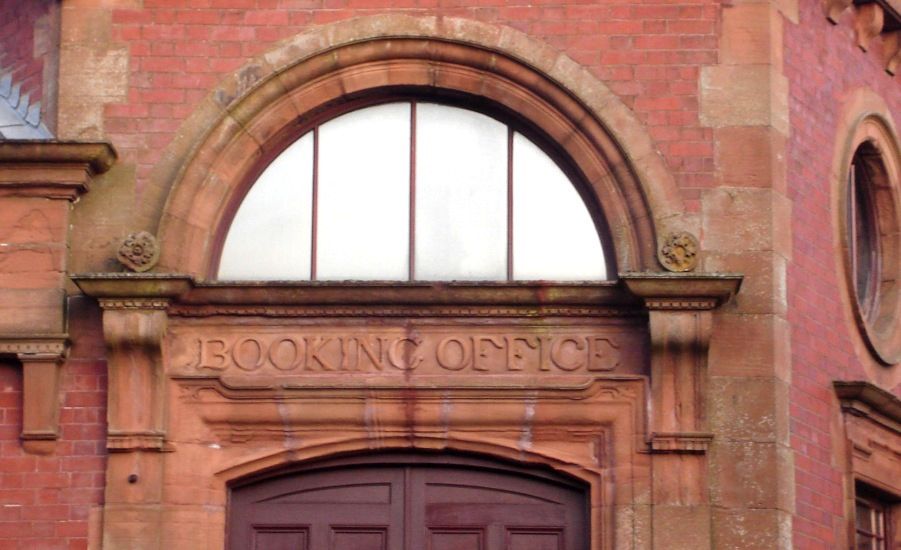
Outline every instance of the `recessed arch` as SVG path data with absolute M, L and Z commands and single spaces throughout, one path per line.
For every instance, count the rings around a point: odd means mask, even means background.
M 565 155 L 587 184 L 588 206 L 599 209 L 607 225 L 606 236 L 616 257 L 608 264 L 620 271 L 656 271 L 656 233 L 680 225 L 681 205 L 672 178 L 643 128 L 628 109 L 596 79 L 565 56 L 513 30 L 464 20 L 383 16 L 343 22 L 297 36 L 238 71 L 214 93 L 187 123 L 156 172 L 147 196 L 147 207 L 167 196 L 157 231 L 162 244 L 161 268 L 209 278 L 213 257 L 236 199 L 267 157 L 297 135 L 298 126 L 341 102 L 395 90 L 413 90 L 422 94 L 444 94 L 485 102 L 516 113 Z
M 301 465 L 231 486 L 229 501 L 229 548 L 265 548 L 280 543 L 302 548 L 322 546 L 326 539 L 365 542 L 382 547 L 395 547 L 400 539 L 419 547 L 438 545 L 497 548 L 508 547 L 510 538 L 530 547 L 539 544 L 574 550 L 589 547 L 589 511 L 587 486 L 547 469 L 526 468 L 516 464 L 451 453 L 418 453 L 366 454 Z

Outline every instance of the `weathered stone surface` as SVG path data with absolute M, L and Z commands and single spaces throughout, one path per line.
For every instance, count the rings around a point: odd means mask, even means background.
M 701 124 L 712 127 L 743 126 L 770 126 L 784 134 L 788 134 L 788 82 L 784 76 L 768 65 L 717 65 L 703 68 L 701 74 Z
M 767 189 L 727 188 L 706 191 L 702 197 L 702 242 L 705 250 L 727 253 L 741 251 L 773 251 L 791 259 L 792 244 L 790 228 L 780 221 L 790 219 L 791 211 L 791 201 L 781 194 Z

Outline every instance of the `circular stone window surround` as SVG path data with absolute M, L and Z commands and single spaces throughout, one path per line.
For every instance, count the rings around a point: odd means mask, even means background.
M 851 313 L 858 332 L 876 365 L 865 357 L 860 357 L 869 375 L 884 385 L 892 378 L 897 378 L 897 370 L 891 377 L 884 367 L 898 364 L 901 360 L 901 292 L 896 281 L 901 281 L 901 178 L 899 145 L 892 121 L 886 110 L 864 109 L 858 110 L 852 119 L 838 158 L 840 162 L 834 171 L 837 204 L 835 210 L 839 218 L 836 224 L 840 255 L 840 277 L 845 280 L 843 297 Z M 866 305 L 860 303 L 855 286 L 853 265 L 851 257 L 848 212 L 848 176 L 852 162 L 858 149 L 866 143 L 878 154 L 881 168 L 870 183 L 874 187 L 868 190 L 873 201 L 872 213 L 876 216 L 878 260 L 874 296 Z M 867 97 L 863 103 L 873 103 L 873 97 Z

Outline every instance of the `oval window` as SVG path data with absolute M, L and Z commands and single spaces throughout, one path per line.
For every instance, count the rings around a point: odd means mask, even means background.
M 896 283 L 899 273 L 899 203 L 897 187 L 897 165 L 893 160 L 896 153 L 885 127 L 875 119 L 867 118 L 859 126 L 845 184 L 842 230 L 844 234 L 845 270 L 852 308 L 864 340 L 875 356 L 884 364 L 893 364 L 901 360 L 901 326 L 898 321 L 901 313 L 901 300 Z
M 573 183 L 555 161 L 531 140 L 508 125 L 477 111 L 441 104 L 405 100 L 354 110 L 318 125 L 296 140 L 269 164 L 249 190 L 231 222 L 220 256 L 218 278 L 233 280 L 379 280 L 402 281 L 463 280 L 604 280 L 607 276 L 604 254 L 595 222 Z

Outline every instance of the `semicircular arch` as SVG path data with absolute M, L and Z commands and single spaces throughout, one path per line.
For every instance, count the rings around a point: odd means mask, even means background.
M 555 147 L 585 183 L 586 204 L 607 224 L 602 236 L 612 271 L 657 271 L 656 237 L 677 223 L 683 208 L 672 177 L 639 120 L 606 86 L 565 55 L 517 31 L 462 19 L 389 15 L 354 19 L 312 30 L 292 38 L 238 70 L 213 91 L 183 127 L 154 174 L 145 203 L 149 209 L 165 201 L 156 229 L 162 245 L 160 268 L 207 278 L 215 270 L 214 259 L 235 209 L 265 162 L 298 137 L 298 127 L 340 102 L 375 94 L 394 93 L 447 94 L 484 102 L 518 116 Z

